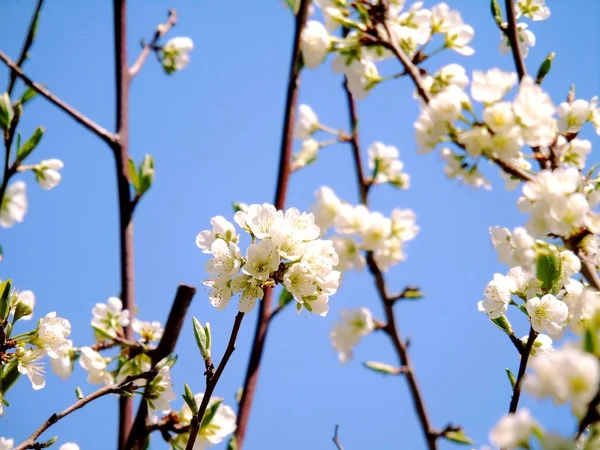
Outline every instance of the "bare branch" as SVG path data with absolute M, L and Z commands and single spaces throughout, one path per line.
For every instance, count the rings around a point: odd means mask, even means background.
M 291 170 L 291 162 L 293 138 L 293 129 L 295 120 L 301 67 L 301 34 L 307 19 L 310 0 L 301 0 L 295 19 L 295 29 L 293 47 L 291 58 L 286 98 L 285 112 L 281 145 L 277 184 L 274 203 L 277 209 L 282 209 L 285 205 L 285 201 Z M 256 389 L 265 341 L 271 316 L 273 289 L 268 289 L 261 302 L 257 324 L 253 340 L 251 352 L 243 387 L 243 392 L 239 404 L 235 437 L 238 450 L 242 449 L 251 409 Z
M 521 354 L 521 358 L 516 381 L 513 391 L 509 409 L 509 413 L 515 413 L 517 410 L 521 392 L 525 374 L 530 354 L 538 334 L 531 326 L 528 339 L 523 352 Z
M 505 3 L 507 15 L 507 26 L 501 28 L 509 41 L 514 61 L 519 78 L 520 79 L 527 75 L 527 71 L 523 56 L 519 45 L 519 41 L 514 2 L 514 0 L 505 0 Z
M 136 76 L 143 66 L 152 49 L 155 48 L 160 38 L 167 34 L 171 28 L 177 24 L 177 14 L 174 9 L 170 9 L 168 20 L 166 23 L 158 25 L 155 31 L 153 38 L 150 43 L 143 43 L 142 50 L 134 63 L 129 70 L 129 74 L 131 78 Z
M 106 395 L 115 394 L 131 393 L 136 387 L 133 382 L 140 379 L 150 380 L 156 376 L 157 372 L 154 368 L 152 370 L 133 376 L 129 376 L 119 383 L 107 385 L 84 398 L 79 400 L 59 413 L 52 414 L 43 425 L 36 430 L 27 440 L 15 448 L 15 450 L 22 450 L 35 448 L 37 438 L 49 428 L 64 418 L 93 401 Z
M 38 0 L 31 20 L 29 26 L 25 41 L 18 59 L 16 63 L 16 67 L 22 67 L 28 56 L 29 51 L 34 41 L 41 10 L 44 0 Z M 15 71 L 11 70 L 7 91 L 10 97 L 16 83 L 17 75 Z
M 72 117 L 76 121 L 111 145 L 111 146 L 118 142 L 118 137 L 93 121 L 50 92 L 50 91 L 40 84 L 31 80 L 7 55 L 0 51 L 0 58 L 18 77 L 22 79 L 25 84 L 33 89 L 39 94 L 44 97 L 52 103 Z
M 244 316 L 244 312 L 239 312 L 236 316 L 229 341 L 227 347 L 214 375 L 209 377 L 207 373 L 206 389 L 200 406 L 197 414 L 192 417 L 190 433 L 189 439 L 186 446 L 186 450 L 192 450 L 201 426 L 202 420 L 207 408 L 213 392 L 219 380 L 221 375 L 227 364 L 234 350 L 237 337 Z
M 338 450 L 344 450 L 342 445 L 339 439 L 338 435 L 339 425 L 336 425 L 335 427 L 333 439 L 333 442 Z

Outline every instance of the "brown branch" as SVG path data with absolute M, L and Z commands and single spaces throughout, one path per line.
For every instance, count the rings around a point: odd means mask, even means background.
M 409 355 L 407 342 L 402 339 L 396 324 L 393 308 L 394 301 L 403 296 L 390 296 L 388 292 L 384 277 L 375 260 L 372 252 L 367 252 L 367 266 L 375 281 L 376 288 L 384 310 L 386 324 L 383 329 L 389 337 L 396 352 L 407 381 L 413 402 L 429 449 L 433 450 L 437 449 L 437 441 L 438 433 L 432 425 L 427 412 L 423 397 L 416 379 L 411 359 Z M 361 153 L 357 130 L 358 118 L 355 101 L 345 82 L 344 84 L 348 103 L 349 118 L 353 139 L 353 151 L 356 173 L 362 174 Z M 362 204 L 368 207 L 368 189 L 364 176 L 358 174 L 357 181 Z
M 201 403 L 198 410 L 198 413 L 193 416 L 191 422 L 190 436 L 186 446 L 186 450 L 192 450 L 202 423 L 203 418 L 214 390 L 224 369 L 228 362 L 235 348 L 236 339 L 244 316 L 244 312 L 239 312 L 236 316 L 229 341 L 227 347 L 214 375 L 212 377 L 207 374 L 206 381 L 206 389 Z
M 141 69 L 150 53 L 151 50 L 155 48 L 160 38 L 167 34 L 171 28 L 177 24 L 177 14 L 174 9 L 170 9 L 168 20 L 166 23 L 158 25 L 156 29 L 153 37 L 150 43 L 143 42 L 140 54 L 129 70 L 129 76 L 133 79 Z
M 285 205 L 285 201 L 291 170 L 291 163 L 293 136 L 293 129 L 295 121 L 301 65 L 301 34 L 307 19 L 310 0 L 301 0 L 295 19 L 295 30 L 286 97 L 285 114 L 283 127 L 277 183 L 275 198 L 275 207 L 281 210 Z M 271 314 L 273 289 L 267 289 L 261 303 L 246 374 L 243 387 L 243 392 L 239 404 L 235 437 L 238 450 L 242 449 L 251 409 L 256 389 L 265 342 L 269 326 L 269 321 Z
M 196 292 L 195 288 L 191 286 L 181 284 L 178 288 L 166 323 L 164 328 L 163 335 L 156 349 L 151 352 L 151 363 L 153 367 L 164 358 L 173 353 L 187 314 L 192 299 Z M 126 442 L 125 449 L 142 449 L 151 430 L 147 429 L 147 425 L 148 407 L 146 402 L 141 402 L 134 422 Z
M 520 80 L 527 75 L 527 71 L 523 56 L 520 49 L 519 42 L 518 31 L 516 21 L 516 17 L 514 4 L 514 0 L 505 0 L 505 3 L 507 15 L 507 26 L 502 28 L 502 30 L 509 41 L 511 47 L 511 51 L 517 71 Z
M 335 427 L 334 434 L 333 439 L 332 437 L 333 442 L 338 450 L 343 450 L 343 447 L 339 439 L 338 435 L 339 425 L 336 425 Z
M 150 380 L 156 376 L 156 369 L 151 370 L 134 376 L 129 376 L 119 383 L 107 385 L 86 397 L 81 399 L 62 411 L 51 415 L 44 424 L 40 427 L 25 441 L 15 448 L 15 450 L 22 450 L 35 448 L 37 438 L 49 428 L 67 416 L 95 400 L 106 395 L 113 394 L 131 393 L 135 388 L 134 381 L 141 379 Z
M 517 410 L 523 383 L 527 366 L 531 351 L 538 334 L 535 330 L 531 327 L 523 353 L 521 353 L 521 358 L 516 381 L 511 400 L 509 409 L 509 413 L 514 414 Z
M 25 84 L 33 89 L 39 94 L 45 98 L 69 115 L 76 121 L 111 145 L 118 143 L 118 136 L 113 134 L 87 117 L 53 94 L 50 91 L 40 84 L 31 80 L 7 55 L 0 51 L 0 58 Z
M 116 131 L 119 138 L 112 146 L 115 158 L 119 211 L 120 259 L 121 289 L 121 298 L 124 308 L 128 310 L 133 314 L 135 304 L 134 291 L 133 225 L 132 218 L 130 185 L 128 177 L 129 143 L 129 92 L 130 78 L 127 58 L 126 31 L 126 0 L 114 0 L 114 21 L 116 105 Z M 119 418 L 118 449 L 123 450 L 133 422 L 133 402 L 131 398 L 124 397 L 119 400 Z M 126 339 L 131 339 L 134 334 L 130 323 L 124 330 Z
M 37 26 L 41 10 L 44 0 L 38 0 L 31 20 L 29 26 L 26 38 L 19 57 L 16 63 L 16 67 L 22 67 L 28 57 L 28 53 L 33 43 L 37 29 Z M 8 95 L 11 96 L 16 82 L 17 74 L 14 70 L 11 70 L 8 87 L 7 88 Z

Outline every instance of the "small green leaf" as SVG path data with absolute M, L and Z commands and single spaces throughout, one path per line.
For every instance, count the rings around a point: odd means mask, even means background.
M 499 27 L 502 26 L 502 15 L 500 7 L 498 3 L 498 0 L 492 0 L 491 3 L 491 10 L 492 16 L 493 16 L 496 23 Z
M 204 327 L 204 331 L 206 338 L 206 347 L 208 350 L 210 355 L 211 343 L 212 339 L 211 332 L 210 324 L 208 321 Z
M 9 314 L 10 310 L 10 303 L 12 284 L 12 280 L 8 279 L 0 283 L 0 323 L 4 322 L 7 318 Z
M 23 105 L 30 101 L 34 98 L 36 97 L 37 93 L 33 88 L 29 87 L 28 86 L 24 93 L 21 97 L 19 101 L 22 105 Z
M 42 138 L 45 131 L 43 127 L 37 127 L 30 138 L 19 148 L 17 150 L 17 160 L 19 163 L 25 160 L 33 151 L 37 146 Z
M 77 386 L 75 390 L 76 396 L 78 400 L 80 400 L 84 398 L 83 392 L 79 386 Z
M 210 424 L 215 416 L 220 405 L 221 405 L 223 401 L 224 400 L 220 399 L 216 401 L 206 409 L 204 416 L 202 419 L 201 425 L 201 429 L 204 428 Z
M 278 305 L 281 308 L 285 307 L 288 304 L 295 298 L 293 296 L 287 289 L 283 288 L 279 296 Z
M 516 379 L 514 375 L 509 368 L 505 368 L 506 373 L 512 388 L 513 390 L 516 384 Z
M 109 333 L 105 330 L 101 328 L 94 325 L 92 325 L 93 330 L 97 333 L 98 337 L 101 338 L 105 339 L 110 340 L 114 339 L 114 336 Z
M 136 193 L 138 193 L 140 188 L 140 183 L 138 174 L 137 169 L 135 163 L 132 158 L 129 158 L 128 163 L 128 172 L 130 181 L 134 188 Z
M 193 415 L 196 415 L 198 412 L 198 406 L 196 402 L 195 398 L 188 384 L 184 382 L 184 393 L 182 396 L 184 400 L 190 409 Z
M 555 56 L 555 52 L 550 52 L 539 67 L 536 78 L 536 83 L 540 85 L 549 72 L 552 66 L 553 61 Z
M 146 154 L 140 166 L 139 171 L 139 187 L 138 194 L 142 195 L 152 186 L 154 179 L 154 162 L 152 156 Z
M 244 203 L 240 202 L 236 202 L 232 203 L 232 206 L 234 213 L 240 211 L 244 211 L 246 210 L 248 206 Z
M 286 3 L 291 10 L 294 14 L 298 14 L 297 13 L 299 5 L 300 2 L 297 0 L 286 0 Z
M 403 298 L 406 299 L 420 299 L 424 297 L 424 295 L 420 290 L 419 288 L 413 287 L 408 287 L 410 288 L 406 288 L 403 292 Z
M 404 372 L 402 368 L 395 367 L 391 365 L 384 363 L 373 361 L 367 361 L 363 363 L 365 367 L 375 372 L 385 375 L 398 375 Z
M 175 353 L 171 353 L 161 360 L 156 364 L 155 368 L 158 372 L 162 367 L 169 366 L 167 367 L 171 368 L 174 366 L 177 361 L 178 357 Z
M 541 287 L 544 291 L 555 295 L 559 291 L 562 284 L 562 265 L 559 253 L 555 247 L 551 247 L 544 252 L 540 252 L 538 255 L 536 271 L 536 276 L 541 282 Z
M 234 434 L 229 441 L 228 445 L 227 450 L 238 450 L 237 440 L 236 439 Z
M 206 344 L 210 344 L 210 342 L 207 342 L 207 337 L 206 333 L 204 329 L 198 320 L 194 317 L 192 318 L 193 324 L 194 335 L 199 349 L 201 354 L 204 359 L 210 357 L 210 347 Z
M 6 364 L 1 368 L 0 373 L 0 393 L 5 394 L 14 384 L 18 380 L 20 376 L 18 369 L 18 364 L 15 360 L 13 362 Z
M 236 391 L 235 396 L 236 401 L 239 403 L 241 400 L 243 393 L 243 387 L 239 387 Z
M 47 441 L 41 444 L 39 448 L 47 448 L 51 446 L 57 442 L 59 438 L 57 437 L 59 436 L 55 436 L 53 437 Z
M 507 334 L 510 335 L 514 334 L 513 328 L 508 320 L 505 316 L 501 316 L 498 318 L 494 319 L 490 319 L 497 327 Z
M 456 443 L 468 445 L 471 445 L 475 442 L 465 434 L 463 430 L 458 430 L 454 431 L 449 431 L 445 432 L 443 436 L 447 439 L 451 441 Z
M 10 127 L 13 117 L 14 117 L 14 113 L 10 97 L 6 91 L 0 97 L 0 128 L 6 130 Z
M 598 338 L 597 333 L 593 329 L 593 322 L 591 322 L 585 329 L 583 343 L 583 347 L 586 352 L 594 354 L 598 354 Z

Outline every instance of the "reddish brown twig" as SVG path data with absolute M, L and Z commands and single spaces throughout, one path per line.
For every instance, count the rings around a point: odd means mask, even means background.
M 520 80 L 527 75 L 527 71 L 523 56 L 519 45 L 519 41 L 514 2 L 514 0 L 505 0 L 505 3 L 507 15 L 507 25 L 501 29 L 509 41 L 515 65 Z
M 244 316 L 244 312 L 239 312 L 236 316 L 228 344 L 220 363 L 216 371 L 213 376 L 209 376 L 207 372 L 206 383 L 206 387 L 202 401 L 197 413 L 192 417 L 189 440 L 186 446 L 186 450 L 192 450 L 201 426 L 202 420 L 207 408 L 214 390 L 219 380 L 222 373 L 235 349 L 235 345 L 238 333 Z
M 275 198 L 275 207 L 281 210 L 284 206 L 291 169 L 291 164 L 293 133 L 296 111 L 299 82 L 301 50 L 301 33 L 306 21 L 310 0 L 301 0 L 295 21 L 295 31 L 287 91 L 286 97 L 285 114 L 283 128 L 277 184 Z M 242 394 L 239 405 L 237 420 L 237 427 L 235 437 L 238 450 L 242 449 L 251 409 L 258 379 L 260 366 L 271 315 L 273 289 L 268 289 L 261 303 L 249 361 Z
M 527 342 L 522 353 L 516 381 L 513 391 L 509 408 L 509 412 L 514 414 L 517 410 L 521 392 L 526 370 L 531 351 L 538 334 L 531 326 Z

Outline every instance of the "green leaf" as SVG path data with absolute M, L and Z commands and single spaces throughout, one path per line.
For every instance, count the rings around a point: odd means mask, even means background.
M 4 365 L 0 371 L 0 393 L 5 394 L 14 384 L 19 378 L 20 374 L 18 371 L 18 363 L 15 361 Z
M 8 279 L 0 283 L 0 323 L 4 322 L 7 318 L 9 314 L 10 310 L 10 301 L 12 285 L 12 280 Z
M 25 91 L 23 95 L 21 97 L 19 101 L 22 105 L 24 105 L 31 100 L 36 97 L 37 93 L 35 90 L 30 87 L 28 87 Z
M 208 342 L 206 333 L 204 329 L 198 320 L 194 317 L 192 318 L 193 324 L 194 335 L 199 349 L 201 354 L 204 359 L 210 357 L 210 348 L 209 346 L 210 342 Z
M 540 85 L 549 72 L 552 66 L 553 61 L 555 56 L 555 52 L 550 52 L 539 67 L 536 78 L 536 83 Z
M 286 3 L 291 10 L 294 14 L 295 16 L 297 13 L 300 2 L 297 0 L 286 0 Z
M 59 436 L 55 436 L 53 437 L 47 441 L 41 444 L 39 448 L 47 448 L 51 446 L 57 442 L 59 438 L 57 437 Z
M 586 352 L 594 354 L 598 354 L 598 338 L 597 333 L 594 329 L 593 331 L 594 325 L 592 321 L 585 329 L 583 343 L 583 347 Z
M 152 186 L 154 179 L 154 162 L 152 156 L 146 154 L 140 166 L 139 171 L 139 187 L 138 194 L 142 195 Z
M 468 445 L 471 445 L 475 442 L 465 434 L 463 430 L 457 430 L 455 431 L 448 431 L 444 433 L 443 437 L 451 441 L 456 443 Z
M 502 13 L 499 5 L 498 0 L 492 0 L 491 3 L 491 12 L 497 25 L 500 27 L 501 26 L 503 21 L 502 18 Z
M 287 289 L 283 288 L 279 296 L 278 305 L 281 308 L 285 307 L 288 304 L 295 298 L 293 296 Z
M 424 295 L 420 290 L 419 288 L 413 287 L 408 287 L 410 288 L 406 288 L 403 292 L 403 298 L 406 299 L 420 299 L 424 297 Z
M 204 327 L 204 330 L 206 338 L 206 346 L 209 352 L 209 356 L 210 355 L 211 343 L 212 339 L 211 332 L 210 324 L 208 321 Z
M 544 252 L 540 252 L 538 255 L 536 271 L 536 276 L 540 280 L 542 289 L 543 291 L 556 295 L 560 289 L 562 282 L 562 265 L 559 253 L 555 247 L 551 247 Z
M 23 144 L 23 146 L 17 149 L 17 160 L 19 163 L 25 160 L 33 151 L 39 143 L 45 131 L 43 127 L 37 127 L 30 138 Z
M 0 128 L 6 130 L 10 127 L 13 117 L 14 117 L 14 113 L 10 97 L 6 91 L 0 97 Z
M 128 163 L 128 172 L 130 181 L 134 188 L 136 193 L 138 193 L 139 192 L 140 184 L 139 178 L 137 170 L 135 163 L 132 158 L 129 158 Z
M 204 428 L 210 424 L 216 414 L 217 411 L 220 405 L 222 404 L 223 400 L 219 399 L 207 408 L 201 422 L 201 429 Z
M 403 369 L 384 363 L 373 361 L 367 361 L 363 363 L 365 367 L 375 372 L 385 375 L 398 375 L 403 373 Z
M 509 368 L 505 368 L 506 373 L 512 388 L 513 390 L 516 384 L 516 379 L 514 375 Z
M 229 441 L 227 448 L 227 450 L 238 450 L 237 440 L 236 439 L 234 434 Z
M 184 394 L 182 394 L 182 396 L 184 400 L 190 409 L 192 413 L 192 414 L 196 415 L 198 412 L 198 406 L 196 402 L 195 398 L 188 384 L 184 382 Z
M 178 357 L 175 353 L 171 353 L 161 360 L 156 364 L 155 368 L 157 371 L 166 366 L 170 368 L 174 366 L 177 361 Z
M 76 396 L 78 400 L 80 400 L 84 398 L 83 392 L 79 386 L 77 386 L 75 390 Z
M 92 325 L 93 330 L 97 333 L 98 337 L 101 338 L 105 339 L 110 340 L 114 339 L 114 336 L 113 336 L 105 330 L 101 328 L 94 325 Z
M 494 319 L 490 319 L 497 327 L 507 334 L 510 335 L 514 334 L 513 328 L 508 320 L 505 316 L 501 316 L 498 318 Z

